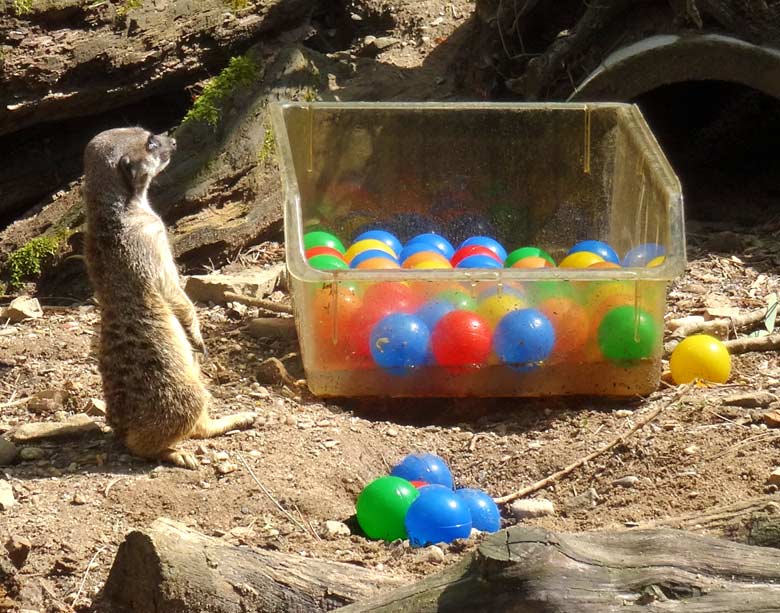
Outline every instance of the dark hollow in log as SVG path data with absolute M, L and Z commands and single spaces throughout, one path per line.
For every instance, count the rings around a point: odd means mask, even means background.
M 471 557 L 435 576 L 344 608 L 344 613 L 375 611 L 406 611 L 420 613 L 431 611 L 499 611 L 525 613 L 598 613 L 636 611 L 683 611 L 693 613 L 777 612 L 780 608 L 780 550 L 754 547 L 671 529 L 634 530 L 610 533 L 557 534 L 538 528 L 513 527 L 488 538 Z
M 162 518 L 155 521 L 149 529 L 131 532 L 119 549 L 104 589 L 104 601 L 111 609 L 145 613 L 191 613 L 195 611 L 208 611 L 212 613 L 242 613 L 248 611 L 300 612 L 305 613 L 330 610 L 372 595 L 379 589 L 397 586 L 402 582 L 377 572 L 344 563 L 323 561 L 271 551 L 234 546 L 220 539 L 200 534 L 173 520 Z

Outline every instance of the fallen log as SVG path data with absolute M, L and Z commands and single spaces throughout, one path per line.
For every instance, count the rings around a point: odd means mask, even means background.
M 633 530 L 609 533 L 556 534 L 540 528 L 518 526 L 495 534 L 485 541 L 472 556 L 436 575 L 344 608 L 344 613 L 375 611 L 412 611 L 419 613 L 430 611 L 499 611 L 525 613 L 596 613 L 641 611 L 684 611 L 688 613 L 725 613 L 777 611 L 780 598 L 780 550 L 756 547 L 670 529 Z
M 112 608 L 142 613 L 190 613 L 196 611 L 208 611 L 214 613 L 242 613 L 246 611 L 312 612 L 330 610 L 370 596 L 379 589 L 398 586 L 402 581 L 371 570 L 343 563 L 324 561 L 266 550 L 236 547 L 220 539 L 203 535 L 171 519 L 159 518 L 147 529 L 130 532 L 120 546 L 104 589 L 103 598 Z

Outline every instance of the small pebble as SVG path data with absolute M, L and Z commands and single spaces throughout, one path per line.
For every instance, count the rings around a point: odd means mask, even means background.
M 229 459 L 229 454 L 224 451 L 220 451 L 216 453 L 215 452 L 213 460 L 218 461 L 225 461 Z
M 35 461 L 45 458 L 45 453 L 42 448 L 34 447 L 25 447 L 20 450 L 19 456 L 22 461 Z
M 539 498 L 537 499 L 523 499 L 513 502 L 510 506 L 510 511 L 515 518 L 519 521 L 525 519 L 554 515 L 555 511 L 554 504 L 548 499 Z
M 348 526 L 342 522 L 333 520 L 327 520 L 324 524 L 324 531 L 322 536 L 329 539 L 336 539 L 343 536 L 350 537 L 351 532 Z
M 216 465 L 216 470 L 219 475 L 225 475 L 229 474 L 238 470 L 238 465 L 229 461 L 225 461 L 220 463 L 221 464 Z
M 426 553 L 425 557 L 428 562 L 435 564 L 443 563 L 445 560 L 445 554 L 441 547 L 436 545 L 432 545 L 426 548 Z
M 636 476 L 630 475 L 615 480 L 610 483 L 614 486 L 625 487 L 627 488 L 635 486 L 641 480 Z
M 75 505 L 83 505 L 87 504 L 87 500 L 82 494 L 77 492 L 78 493 L 75 493 L 72 499 L 71 503 Z
M 393 428 L 388 428 L 385 432 L 386 435 L 390 437 L 394 437 L 398 436 L 399 433 L 397 429 Z
M 615 415 L 620 418 L 624 418 L 629 417 L 634 413 L 633 411 L 624 409 L 620 409 L 615 412 Z
M 690 445 L 684 449 L 684 454 L 689 455 L 694 455 L 699 451 L 699 447 L 696 445 Z

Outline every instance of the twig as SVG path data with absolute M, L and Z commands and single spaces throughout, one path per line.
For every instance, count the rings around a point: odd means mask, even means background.
M 257 306 L 270 312 L 286 314 L 293 314 L 293 310 L 290 305 L 279 303 L 269 300 L 247 296 L 242 294 L 238 294 L 231 292 L 224 292 L 225 301 L 238 302 L 246 305 Z
M 737 443 L 722 451 L 703 459 L 706 463 L 724 456 L 738 449 L 752 444 L 758 442 L 766 442 L 766 439 L 773 440 L 780 439 L 780 434 L 772 432 L 764 432 L 760 434 L 751 436 Z
M 731 355 L 751 352 L 774 351 L 780 350 L 780 334 L 770 334 L 770 335 L 758 337 L 748 337 L 730 340 L 723 342 Z
M 0 409 L 4 409 L 22 405 L 30 400 L 30 397 L 26 397 L 24 398 L 10 401 L 0 404 Z
M 110 491 L 112 487 L 118 483 L 120 481 L 125 478 L 124 476 L 120 476 L 110 481 L 106 486 L 103 492 L 104 497 L 108 497 Z
M 101 552 L 105 550 L 106 545 L 102 545 L 95 553 L 90 560 L 87 566 L 81 581 L 78 589 L 72 603 L 72 606 L 75 607 L 81 594 L 91 567 L 94 562 Z
M 668 324 L 672 331 L 673 336 L 678 337 L 686 337 L 694 334 L 703 333 L 708 334 L 722 338 L 727 336 L 730 331 L 748 328 L 765 320 L 767 313 L 767 309 L 759 310 L 730 317 L 723 317 L 705 321 L 694 321 L 686 322 L 684 320 L 671 320 Z
M 322 540 L 316 532 L 313 527 L 310 521 L 304 517 L 297 505 L 297 504 L 293 503 L 294 508 L 300 517 L 302 521 L 305 521 L 311 532 L 317 541 L 321 541 Z
M 307 532 L 306 527 L 302 524 L 292 515 L 285 509 L 281 505 L 273 496 L 267 488 L 261 483 L 243 457 L 239 452 L 237 456 L 255 482 L 278 509 L 292 522 L 305 533 Z
M 561 478 L 567 475 L 588 462 L 623 442 L 639 430 L 652 421 L 663 411 L 679 401 L 686 392 L 691 388 L 691 384 L 687 384 L 680 389 L 665 403 L 657 407 L 641 419 L 627 432 L 618 436 L 610 442 L 595 451 L 541 480 L 513 493 L 494 499 L 497 504 L 503 504 L 526 496 L 546 487 Z

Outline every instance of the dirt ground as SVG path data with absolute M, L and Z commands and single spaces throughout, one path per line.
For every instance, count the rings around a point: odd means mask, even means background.
M 360 489 L 410 451 L 439 453 L 450 464 L 458 485 L 483 488 L 495 496 L 511 493 L 551 474 L 615 438 L 677 391 L 665 386 L 650 398 L 613 402 L 593 400 L 461 400 L 426 402 L 324 402 L 297 388 L 258 380 L 258 364 L 267 357 L 281 358 L 294 376 L 303 376 L 295 341 L 257 339 L 246 333 L 246 325 L 258 310 L 198 305 L 210 358 L 203 364 L 218 415 L 254 409 L 260 415 L 255 428 L 210 440 L 182 444 L 201 458 L 202 466 L 195 471 L 159 466 L 130 457 L 111 437 L 100 414 L 92 417 L 102 430 L 77 440 L 30 443 L 23 460 L 0 471 L 11 482 L 17 505 L 0 514 L 0 543 L 16 536 L 30 540 L 32 550 L 18 577 L 23 583 L 20 605 L 30 611 L 100 610 L 99 595 L 118 547 L 127 532 L 166 515 L 226 541 L 365 566 L 412 580 L 456 561 L 463 555 L 444 546 L 444 562 L 432 562 L 428 551 L 393 548 L 356 535 L 319 539 L 290 521 L 262 491 L 246 467 L 250 468 L 279 504 L 321 535 L 327 520 L 350 521 Z M 626 442 L 534 495 L 554 502 L 556 514 L 527 521 L 558 531 L 609 530 L 697 511 L 775 491 L 766 478 L 780 463 L 780 429 L 768 429 L 760 417 L 768 402 L 751 407 L 732 406 L 730 396 L 764 390 L 780 396 L 780 358 L 777 353 L 751 353 L 735 357 L 729 385 L 694 388 Z M 99 315 L 92 304 L 46 308 L 43 318 L 0 327 L 0 433 L 30 421 L 61 420 L 88 409 L 102 395 L 93 346 Z M 773 220 L 751 226 L 688 224 L 688 271 L 670 289 L 668 319 L 736 306 L 742 311 L 760 309 L 780 280 L 780 222 Z M 474 6 L 470 2 L 395 2 L 397 28 L 391 34 L 406 42 L 379 58 L 382 63 L 406 68 L 424 65 L 429 54 L 461 25 Z M 63 392 L 63 403 L 34 410 L 25 399 L 48 389 Z M 430 97 L 440 95 L 436 64 L 416 74 L 428 84 Z M 268 263 L 282 258 L 280 246 L 266 243 L 260 250 Z M 592 506 L 577 497 L 593 489 Z M 502 511 L 506 526 L 516 521 L 505 507 Z M 614 482 L 626 476 L 637 477 L 626 487 Z M 467 551 L 479 543 L 471 538 Z

